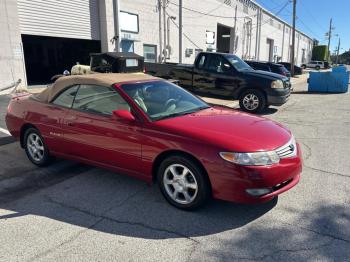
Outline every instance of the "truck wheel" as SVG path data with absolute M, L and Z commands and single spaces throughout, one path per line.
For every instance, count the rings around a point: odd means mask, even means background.
M 320 66 L 316 66 L 315 68 L 316 70 L 320 70 Z
M 161 192 L 165 198 L 171 205 L 184 210 L 193 210 L 205 204 L 210 196 L 210 185 L 206 174 L 193 160 L 181 155 L 174 155 L 165 159 L 160 165 L 158 171 L 157 178 Z
M 244 111 L 252 113 L 260 112 L 264 110 L 266 107 L 266 100 L 265 96 L 261 91 L 254 89 L 251 89 L 244 91 L 241 95 L 239 99 L 240 108 Z

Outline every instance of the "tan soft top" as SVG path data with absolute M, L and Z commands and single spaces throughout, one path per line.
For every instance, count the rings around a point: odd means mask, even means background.
M 44 102 L 51 102 L 54 97 L 59 93 L 70 86 L 81 84 L 86 84 L 106 86 L 110 87 L 114 84 L 123 82 L 134 81 L 152 80 L 153 79 L 155 80 L 160 79 L 146 74 L 140 73 L 96 73 L 98 74 L 79 75 L 65 76 L 60 78 L 56 80 L 54 84 L 48 87 L 43 91 L 39 94 L 33 95 L 35 99 Z

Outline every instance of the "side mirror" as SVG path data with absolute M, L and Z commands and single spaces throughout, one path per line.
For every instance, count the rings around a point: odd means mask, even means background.
M 131 122 L 135 121 L 135 118 L 130 111 L 126 110 L 114 110 L 112 113 L 114 118 L 116 119 L 123 120 L 127 122 Z

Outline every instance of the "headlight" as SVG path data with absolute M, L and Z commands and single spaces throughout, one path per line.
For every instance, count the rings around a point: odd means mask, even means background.
M 250 166 L 261 166 L 270 165 L 274 164 L 279 163 L 280 159 L 276 152 L 274 151 L 267 151 L 263 152 L 245 153 L 225 152 L 221 152 L 220 155 L 224 160 L 237 164 L 241 165 Z
M 283 81 L 280 80 L 276 80 L 271 83 L 271 88 L 275 88 L 273 89 L 278 88 L 284 88 Z

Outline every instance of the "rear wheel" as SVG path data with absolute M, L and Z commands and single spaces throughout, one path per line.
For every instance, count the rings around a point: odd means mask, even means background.
M 164 160 L 159 167 L 157 178 L 160 189 L 163 195 L 170 204 L 178 208 L 186 210 L 193 210 L 205 204 L 210 195 L 210 188 L 206 173 L 193 160 L 181 155 L 174 155 Z
M 300 68 L 306 69 L 306 65 L 304 64 L 300 66 L 302 67 Z
M 266 100 L 265 96 L 261 91 L 254 89 L 251 89 L 244 91 L 241 95 L 239 99 L 240 108 L 245 111 L 248 112 L 254 113 L 263 111 L 266 107 Z
M 33 128 L 29 128 L 25 133 L 24 138 L 24 145 L 27 156 L 32 163 L 39 166 L 43 166 L 48 165 L 51 159 L 48 148 L 45 144 L 43 139 L 40 133 L 37 129 Z
M 315 68 L 316 70 L 320 70 L 320 66 L 316 66 Z

